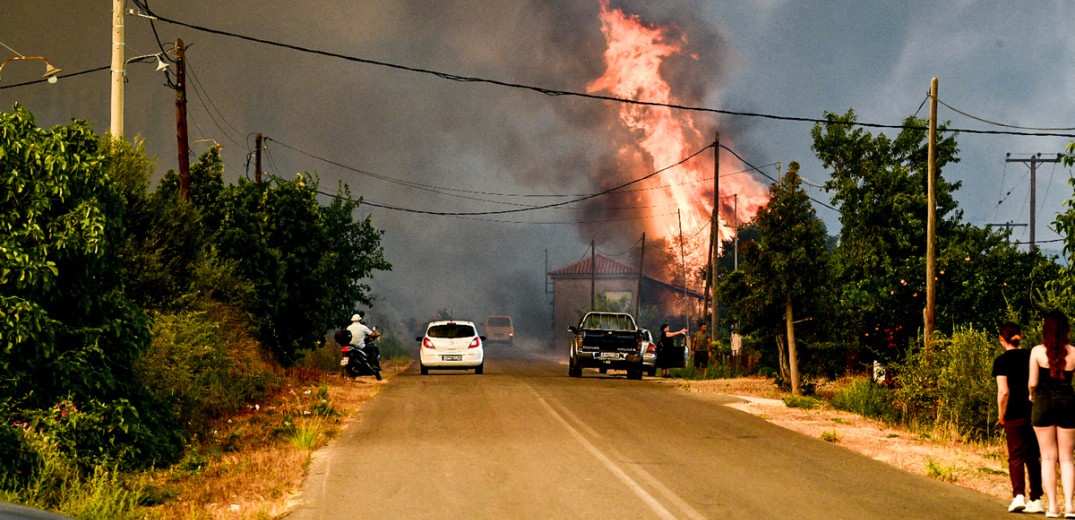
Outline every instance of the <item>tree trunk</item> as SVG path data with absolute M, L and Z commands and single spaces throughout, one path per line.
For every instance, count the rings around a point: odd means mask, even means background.
M 789 295 L 786 300 L 786 321 L 788 344 L 788 350 L 791 379 L 792 393 L 795 395 L 801 395 L 797 362 L 797 354 L 794 336 L 793 313 L 793 307 L 791 298 Z
M 780 375 L 782 381 L 786 382 L 790 379 L 786 355 L 786 350 L 784 340 L 784 336 L 778 334 L 776 337 L 776 341 L 778 349 L 778 359 Z

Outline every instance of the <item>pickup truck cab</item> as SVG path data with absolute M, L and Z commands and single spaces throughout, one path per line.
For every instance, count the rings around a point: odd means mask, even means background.
M 568 327 L 568 331 L 574 335 L 570 346 L 569 377 L 581 377 L 582 368 L 599 368 L 603 372 L 609 369 L 626 370 L 628 379 L 641 379 L 644 371 L 642 345 L 643 335 L 632 316 L 626 313 L 592 312 L 586 314 L 577 326 Z

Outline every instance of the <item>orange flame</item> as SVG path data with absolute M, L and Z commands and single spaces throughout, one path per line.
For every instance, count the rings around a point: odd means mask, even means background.
M 619 97 L 669 104 L 681 104 L 672 93 L 671 84 L 661 76 L 661 67 L 667 57 L 683 55 L 686 37 L 670 41 L 667 28 L 657 25 L 646 25 L 637 15 L 628 15 L 618 9 L 610 9 L 608 0 L 601 0 L 601 23 L 608 44 L 604 55 L 607 68 L 603 75 L 588 85 L 589 92 L 605 91 Z M 678 211 L 682 216 L 682 235 L 696 235 L 689 248 L 695 253 L 692 265 L 704 264 L 709 232 L 701 232 L 713 215 L 713 169 L 712 154 L 703 154 L 654 178 L 657 188 L 644 190 L 643 200 L 649 203 L 645 220 L 647 233 L 667 239 L 669 243 L 677 243 L 681 235 Z M 696 127 L 692 112 L 675 112 L 669 107 L 622 104 L 619 115 L 621 123 L 641 138 L 637 142 L 626 144 L 620 150 L 620 160 L 637 176 L 677 163 L 709 142 Z M 719 232 L 722 241 L 733 237 L 735 222 L 746 223 L 768 202 L 768 189 L 746 174 L 732 174 L 743 168 L 732 161 L 729 153 L 723 152 L 721 156 L 720 175 L 721 206 Z

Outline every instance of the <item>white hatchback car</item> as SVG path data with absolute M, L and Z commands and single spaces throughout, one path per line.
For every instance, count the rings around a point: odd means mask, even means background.
M 429 323 L 424 336 L 415 339 L 420 342 L 420 373 L 426 376 L 431 369 L 474 369 L 476 374 L 482 374 L 484 366 L 484 337 L 479 335 L 474 322 L 468 321 L 449 320 L 451 321 L 436 321 Z

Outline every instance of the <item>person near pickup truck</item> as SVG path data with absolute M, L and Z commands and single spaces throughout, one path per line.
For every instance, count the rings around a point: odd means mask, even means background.
M 678 367 L 682 367 L 683 355 L 683 350 L 676 347 L 674 337 L 680 335 L 684 335 L 688 332 L 686 328 L 671 333 L 669 324 L 662 324 L 660 328 L 660 337 L 657 345 L 656 366 L 662 369 L 662 377 L 669 377 L 669 368 Z
M 711 341 L 707 331 L 707 324 L 701 323 L 698 332 L 694 335 L 692 343 L 694 358 L 693 366 L 696 370 L 702 368 L 707 375 L 711 346 Z

